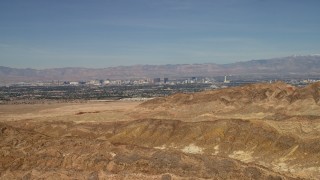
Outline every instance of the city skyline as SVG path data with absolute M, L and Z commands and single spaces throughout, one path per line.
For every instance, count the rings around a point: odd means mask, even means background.
M 35 68 L 84 67 L 94 68 L 143 64 L 157 65 L 162 64 L 180 64 L 211 63 L 224 64 L 255 59 L 262 59 L 287 56 L 295 54 L 303 55 L 320 53 L 320 2 L 315 0 L 302 1 L 294 0 L 269 1 L 255 0 L 245 0 L 241 1 L 231 0 L 224 1 L 220 0 L 211 1 L 179 0 L 149 1 L 145 0 L 95 1 L 47 1 L 33 0 L 27 1 L 5 0 L 0 2 L 0 19 L 2 23 L 0 30 L 0 66 L 5 66 L 19 68 Z

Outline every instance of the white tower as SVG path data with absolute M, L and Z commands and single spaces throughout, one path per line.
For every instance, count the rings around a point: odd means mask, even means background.
M 224 83 L 230 83 L 230 80 L 227 80 L 227 76 L 225 74 Z

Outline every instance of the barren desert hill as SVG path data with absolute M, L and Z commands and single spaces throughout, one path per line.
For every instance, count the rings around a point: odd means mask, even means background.
M 0 147 L 8 147 L 1 149 L 0 172 L 1 179 L 89 179 L 173 179 L 268 179 L 296 179 L 272 171 L 264 167 L 252 163 L 250 164 L 246 163 L 227 157 L 206 155 L 208 156 L 191 153 L 186 153 L 175 150 L 166 150 L 154 148 L 149 148 L 132 144 L 117 143 L 86 136 L 51 137 L 31 130 L 26 130 L 12 127 L 0 122 L 0 134 L 1 138 Z
M 292 134 L 284 134 L 266 123 L 238 119 L 195 122 L 186 122 L 175 120 L 146 119 L 127 122 L 107 123 L 100 122 L 94 123 L 76 123 L 59 121 L 53 122 L 36 122 L 20 123 L 20 127 L 14 127 L 1 122 L 1 135 L 2 159 L 1 159 L 3 175 L 16 175 L 21 176 L 31 174 L 35 178 L 34 169 L 45 177 L 52 176 L 53 170 L 56 178 L 66 176 L 68 171 L 78 170 L 88 176 L 93 172 L 100 173 L 99 177 L 109 176 L 113 174 L 134 173 L 150 175 L 169 173 L 173 176 L 201 178 L 234 179 L 236 175 L 242 179 L 246 179 L 256 173 L 261 176 L 252 179 L 269 179 L 263 172 L 251 172 L 244 176 L 241 171 L 245 171 L 247 166 L 261 167 L 266 170 L 268 174 L 278 172 L 278 177 L 296 177 L 319 178 L 319 171 L 320 145 L 319 133 L 311 139 L 304 139 Z M 241 161 L 240 166 L 226 165 L 234 160 Z M 208 167 L 204 159 L 209 160 L 215 167 Z M 192 157 L 201 158 L 195 161 L 184 160 Z M 153 159 L 149 159 L 159 153 L 164 155 Z M 193 173 L 203 168 L 204 172 L 197 174 Z M 70 177 L 77 177 L 76 174 L 69 173 Z
M 69 179 L 77 178 L 106 179 L 285 179 L 320 179 L 320 128 L 319 91 L 320 83 L 312 84 L 306 87 L 296 87 L 280 82 L 271 84 L 262 83 L 189 94 L 178 94 L 132 105 L 125 103 L 113 102 L 83 105 L 51 105 L 47 105 L 39 111 L 30 106 L 24 105 L 4 105 L 0 112 L 2 116 L 0 124 L 0 178 L 9 179 L 16 177 L 24 178 Z M 26 108 L 22 113 L 13 112 L 20 109 Z
M 156 116 L 161 116 L 166 114 L 178 117 L 189 118 L 194 118 L 202 116 L 214 116 L 228 118 L 232 117 L 236 118 L 242 115 L 249 117 L 256 116 L 256 118 L 276 118 L 298 116 L 311 117 L 320 116 L 320 104 L 319 100 L 320 94 L 320 82 L 309 85 L 306 87 L 299 88 L 282 82 L 270 83 L 260 83 L 222 89 L 200 92 L 199 93 L 185 94 L 180 93 L 164 98 L 157 98 L 143 103 L 138 107 L 148 110 Z
M 320 82 L 314 83 L 302 88 L 299 88 L 280 81 L 274 83 L 263 83 L 251 84 L 234 87 L 227 88 L 196 93 L 183 94 L 181 93 L 176 94 L 167 98 L 160 98 L 148 101 L 142 104 L 141 106 L 146 106 L 154 104 L 157 105 L 161 104 L 162 101 L 168 103 L 179 105 L 182 105 L 198 103 L 203 103 L 224 99 L 226 103 L 235 103 L 248 104 L 256 102 L 266 101 L 270 102 L 275 101 L 288 101 L 288 103 L 292 103 L 298 100 L 303 100 L 311 98 L 317 103 L 318 103 L 320 95 Z M 158 100 L 161 103 L 157 103 Z

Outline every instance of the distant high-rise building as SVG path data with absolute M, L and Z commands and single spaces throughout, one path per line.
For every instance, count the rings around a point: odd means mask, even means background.
M 189 82 L 193 83 L 197 83 L 197 77 L 191 77 L 191 81 Z
M 164 82 L 165 84 L 169 82 L 169 79 L 168 78 L 164 78 Z
M 161 79 L 159 78 L 154 78 L 153 83 L 160 83 L 161 81 Z
M 224 81 L 224 83 L 230 83 L 230 80 L 227 80 L 227 76 L 225 76 Z

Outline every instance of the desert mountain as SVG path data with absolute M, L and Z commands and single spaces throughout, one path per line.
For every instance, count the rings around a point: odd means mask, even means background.
M 86 108 L 96 113 L 84 112 L 80 113 L 72 110 L 75 106 L 58 107 L 54 105 L 52 109 L 38 110 L 31 107 L 20 107 L 25 111 L 11 119 L 13 115 L 2 112 L 0 127 L 0 177 L 6 179 L 19 178 L 71 179 L 75 178 L 102 179 L 218 179 L 320 179 L 320 106 L 319 102 L 320 82 L 301 88 L 296 87 L 280 82 L 271 84 L 255 84 L 188 94 L 177 94 L 144 102 L 132 108 L 94 111 L 94 107 Z M 32 108 L 33 113 L 23 109 Z
M 0 174 L 3 179 L 13 179 L 20 177 L 23 179 L 71 179 L 75 178 L 100 179 L 185 179 L 186 177 L 196 179 L 201 178 L 205 179 L 215 177 L 215 179 L 295 179 L 271 171 L 263 167 L 252 164 L 248 164 L 229 158 L 214 156 L 204 156 L 177 151 L 173 151 L 142 147 L 130 144 L 116 143 L 116 139 L 111 142 L 97 137 L 97 135 L 106 135 L 106 133 L 101 132 L 88 135 L 80 130 L 77 137 L 53 136 L 49 136 L 29 130 L 23 130 L 14 128 L 0 123 L 1 137 L 0 146 L 12 146 L 3 153 L 7 155 L 1 159 Z M 110 126 L 105 126 L 105 130 L 109 130 Z M 55 125 L 58 127 L 63 124 L 59 123 Z M 70 124 L 66 127 L 70 128 Z
M 84 68 L 59 68 L 38 70 L 34 69 L 20 69 L 5 67 L 0 67 L 0 82 L 44 81 L 59 80 L 63 81 L 66 80 L 70 81 L 73 80 L 79 81 L 79 80 L 102 79 L 116 79 L 141 78 L 167 77 L 172 78 L 181 77 L 204 76 L 208 77 L 219 76 L 230 74 L 236 78 L 239 76 L 245 76 L 249 79 L 253 74 L 255 80 L 267 77 L 277 78 L 304 77 L 318 77 L 320 73 L 320 56 L 316 55 L 310 55 L 308 56 L 292 56 L 280 58 L 261 60 L 253 60 L 245 62 L 241 62 L 228 64 L 215 64 L 211 63 L 205 64 L 201 64 L 151 65 L 145 65 L 123 66 L 96 69 Z
M 239 118 L 248 119 L 253 118 L 278 120 L 296 117 L 314 118 L 315 117 L 320 116 L 320 83 L 315 83 L 303 88 L 298 88 L 281 82 L 273 83 L 271 84 L 261 83 L 215 90 L 191 94 L 183 94 L 181 93 L 170 96 L 166 98 L 159 98 L 148 101 L 140 105 L 140 107 L 151 110 L 153 116 L 164 118 L 171 116 L 185 119 L 195 120 L 196 118 L 202 119 L 206 117 L 210 119 L 214 118 L 218 119 L 223 118 Z
M 319 100 L 320 90 L 320 83 L 315 83 L 303 88 L 299 88 L 280 82 L 270 84 L 255 84 L 190 94 L 177 94 L 164 98 L 154 99 L 141 104 L 135 114 L 135 116 L 146 117 L 152 117 L 158 119 L 174 119 L 189 122 L 189 126 L 178 123 L 169 128 L 169 134 L 181 134 L 174 139 L 158 128 L 152 132 L 161 131 L 158 133 L 169 137 L 164 145 L 156 144 L 161 147 L 170 147 L 171 140 L 173 139 L 182 144 L 193 144 L 201 148 L 201 153 L 211 153 L 234 158 L 246 162 L 254 162 L 272 169 L 279 172 L 288 172 L 310 178 L 319 176 L 320 165 L 317 160 L 320 156 L 320 148 L 319 144 L 320 136 L 320 104 Z M 143 137 L 148 139 L 154 135 L 151 134 Z M 150 142 L 157 143 L 157 141 L 150 138 Z M 129 132 L 137 132 L 135 128 Z M 149 140 L 143 139 L 143 143 Z M 138 139 L 142 138 L 137 134 Z

